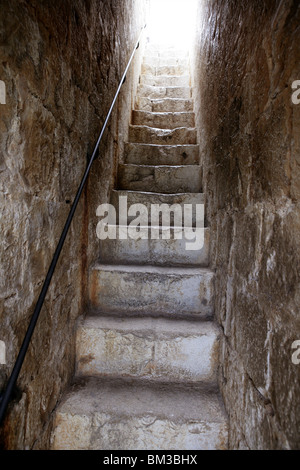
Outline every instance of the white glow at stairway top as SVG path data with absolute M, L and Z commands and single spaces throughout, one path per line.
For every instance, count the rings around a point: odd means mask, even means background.
M 193 38 L 195 26 L 196 11 L 198 0 L 150 0 L 150 17 L 148 25 L 148 32 L 151 42 L 158 44 L 164 44 L 173 45 L 181 49 L 188 48 Z

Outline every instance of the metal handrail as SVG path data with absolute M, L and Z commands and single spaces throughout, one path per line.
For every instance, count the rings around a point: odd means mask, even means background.
M 0 395 L 0 426 L 4 418 L 6 411 L 8 405 L 26 355 L 33 333 L 51 281 L 62 249 L 77 206 L 91 168 L 92 164 L 96 157 L 97 152 L 102 138 L 122 86 L 125 82 L 126 76 L 136 51 L 139 47 L 141 38 L 146 25 L 142 29 L 126 68 L 104 123 L 99 136 L 91 157 L 89 161 L 68 216 L 59 241 L 38 299 L 25 336 L 11 374 L 8 380 L 5 391 Z

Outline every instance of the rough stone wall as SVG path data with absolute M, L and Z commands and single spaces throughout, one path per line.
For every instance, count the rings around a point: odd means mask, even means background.
M 299 143 L 300 127 L 300 104 L 294 104 L 291 98 L 293 81 L 300 80 L 300 43 L 299 39 L 300 5 L 298 0 L 227 0 L 203 0 L 199 10 L 197 44 L 195 50 L 195 79 L 197 112 L 204 177 L 207 216 L 212 230 L 211 259 L 216 272 L 216 313 L 224 331 L 221 359 L 220 383 L 230 420 L 230 445 L 232 449 L 300 449 L 300 365 L 292 363 L 293 342 L 300 339 L 299 305 L 300 301 L 300 153 Z
M 1 206 L 0 285 L 0 340 L 6 344 L 6 365 L 0 365 L 0 385 L 1 389 L 11 370 L 23 338 L 62 229 L 85 168 L 87 152 L 91 153 L 127 62 L 144 21 L 143 1 L 139 0 L 22 0 L 0 0 L 0 78 L 6 85 L 6 104 L 0 104 L 0 202 Z M 96 225 L 93 220 L 95 205 L 104 202 L 113 183 L 117 159 L 123 149 L 117 143 L 119 136 L 126 137 L 139 59 L 137 54 L 136 65 L 128 76 L 120 99 L 112 117 L 86 189 L 78 208 L 19 378 L 14 406 L 10 407 L 1 436 L 2 444 L 6 449 L 47 449 L 51 425 L 51 414 L 73 372 L 74 360 L 74 335 L 77 318 L 84 312 L 87 272 L 87 266 L 97 254 Z

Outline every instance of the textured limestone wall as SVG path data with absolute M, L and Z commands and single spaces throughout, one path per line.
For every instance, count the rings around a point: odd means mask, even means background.
M 197 116 L 203 165 L 207 215 L 212 231 L 212 267 L 216 269 L 216 311 L 224 332 L 221 362 L 220 382 L 231 424 L 230 433 L 231 449 L 300 449 L 300 365 L 292 363 L 293 342 L 300 339 L 299 305 L 300 301 L 300 155 L 299 151 L 300 119 L 300 105 L 292 102 L 292 83 L 300 78 L 300 43 L 299 38 L 300 6 L 297 0 L 202 1 L 199 10 L 197 43 L 195 50 L 195 76 Z
M 0 14 L 0 79 L 6 86 L 1 88 L 0 121 L 0 202 L 1 206 L 0 285 L 0 340 L 6 343 L 6 365 L 0 365 L 0 388 L 5 382 L 20 346 L 58 239 L 86 165 L 86 156 L 93 148 L 127 62 L 144 22 L 144 2 L 140 0 L 121 0 L 90 1 L 76 0 L 37 1 L 2 0 Z M 47 448 L 51 422 L 51 414 L 65 386 L 72 375 L 74 359 L 74 335 L 77 317 L 84 312 L 86 287 L 87 267 L 97 255 L 95 207 L 106 200 L 114 179 L 117 159 L 123 149 L 116 141 L 126 138 L 140 58 L 138 53 L 134 65 L 128 76 L 100 149 L 100 157 L 95 164 L 84 195 L 79 205 L 21 373 L 14 405 L 9 411 L 1 441 L 9 449 Z

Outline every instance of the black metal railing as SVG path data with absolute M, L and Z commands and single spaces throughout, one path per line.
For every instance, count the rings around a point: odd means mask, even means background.
M 88 162 L 87 166 L 79 187 L 65 224 L 46 277 L 38 299 L 25 336 L 17 358 L 10 376 L 7 382 L 5 390 L 0 397 L 0 426 L 3 420 L 22 366 L 41 310 L 51 281 L 62 249 L 79 201 L 89 174 L 92 164 L 96 157 L 101 140 L 119 94 L 122 86 L 125 81 L 127 73 L 134 57 L 135 53 L 139 46 L 143 31 L 146 27 L 146 24 L 142 29 L 142 30 L 130 58 L 106 118 L 91 157 Z

